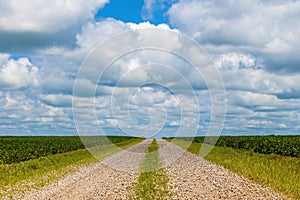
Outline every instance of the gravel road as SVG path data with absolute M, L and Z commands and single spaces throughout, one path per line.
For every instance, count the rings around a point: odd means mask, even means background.
M 164 166 L 169 177 L 169 183 L 174 195 L 172 199 L 193 199 L 212 200 L 216 199 L 245 200 L 264 200 L 287 199 L 274 192 L 268 188 L 265 188 L 247 179 L 237 175 L 229 171 L 202 158 L 188 152 L 177 146 L 167 142 L 164 140 L 157 140 L 158 144 L 160 148 L 159 151 L 161 159 L 163 160 Z
M 101 162 L 92 165 L 88 167 L 83 168 L 79 171 L 71 175 L 67 176 L 55 183 L 45 187 L 41 190 L 33 192 L 24 197 L 19 197 L 19 199 L 34 200 L 64 200 L 70 199 L 74 200 L 93 199 L 103 199 L 107 200 L 114 199 L 129 199 L 132 195 L 130 192 L 130 188 L 137 179 L 139 172 L 139 167 L 144 158 L 147 149 L 152 140 L 146 140 L 125 150 L 119 152 Z
M 194 200 L 198 199 L 209 200 L 220 199 L 229 200 L 250 200 L 287 199 L 274 192 L 270 188 L 265 188 L 247 179 L 237 175 L 217 165 L 213 164 L 206 160 L 190 153 L 177 146 L 160 139 L 157 139 L 159 147 L 159 154 L 169 178 L 169 185 L 174 196 L 170 199 L 189 199 Z M 144 158 L 147 149 L 152 140 L 148 139 L 125 150 L 117 153 L 103 161 L 84 168 L 74 174 L 67 176 L 55 183 L 45 187 L 41 190 L 32 192 L 26 196 L 18 199 L 35 200 L 70 199 L 74 200 L 89 199 L 103 199 L 107 200 L 120 199 L 130 199 L 135 196 L 132 193 L 132 186 L 137 180 L 139 173 L 139 167 Z

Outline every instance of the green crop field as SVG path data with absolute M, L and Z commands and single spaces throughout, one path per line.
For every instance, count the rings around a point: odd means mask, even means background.
M 0 162 L 0 198 L 9 199 L 13 198 L 14 195 L 29 190 L 40 188 L 45 185 L 55 181 L 67 174 L 73 173 L 82 167 L 103 159 L 117 152 L 122 149 L 127 148 L 142 141 L 144 139 L 129 137 L 89 137 L 83 138 L 84 143 L 93 146 L 85 149 L 79 137 L 62 137 L 56 136 L 54 137 L 0 137 L 0 153 L 2 165 Z M 92 151 L 93 155 L 89 152 Z
M 33 159 L 36 159 L 40 157 L 61 153 L 67 152 L 87 147 L 91 147 L 104 144 L 115 143 L 126 141 L 132 137 L 120 137 L 116 136 L 106 137 L 97 136 L 83 137 L 84 145 L 80 137 L 74 136 L 52 136 L 46 137 L 42 136 L 28 137 L 30 136 L 18 137 L 12 137 L 0 137 L 0 164 L 5 164 L 16 163 Z
M 236 137 L 224 136 L 219 138 L 216 144 L 205 157 L 208 160 L 224 167 L 234 172 L 258 183 L 262 185 L 267 186 L 294 199 L 300 199 L 300 160 L 299 156 L 300 136 L 246 136 Z M 210 149 L 211 145 L 208 145 L 217 139 L 215 138 L 207 138 L 204 144 L 204 137 L 197 137 L 195 138 L 178 138 L 166 139 L 169 141 L 195 154 L 199 155 L 201 147 Z
M 249 150 L 256 153 L 269 154 L 276 154 L 285 156 L 300 157 L 300 136 L 277 136 L 271 135 L 269 136 L 222 136 L 218 138 L 214 137 L 199 137 L 191 138 L 187 137 L 177 138 L 179 139 L 196 142 L 197 143 L 204 143 L 217 146 L 224 147 L 228 147 L 236 149 L 244 149 Z

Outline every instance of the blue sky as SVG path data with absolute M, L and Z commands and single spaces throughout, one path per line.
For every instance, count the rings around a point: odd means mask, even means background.
M 112 18 L 126 22 L 128 22 L 139 23 L 143 21 L 142 19 L 141 12 L 144 3 L 143 0 L 137 0 L 133 1 L 127 0 L 122 1 L 118 0 L 111 0 L 104 8 L 99 10 L 96 14 L 95 16 L 95 20 L 100 20 L 104 18 Z
M 0 135 L 75 135 L 83 129 L 85 133 L 102 132 L 102 134 L 122 134 L 142 136 L 173 136 L 182 131 L 188 135 L 194 132 L 200 135 L 206 134 L 210 125 L 216 120 L 225 118 L 222 135 L 232 135 L 299 134 L 300 128 L 300 42 L 300 2 L 291 0 L 283 1 L 272 0 L 268 1 L 256 0 L 236 2 L 231 1 L 167 0 L 138 0 L 132 1 L 116 0 L 66 1 L 58 2 L 43 0 L 39 1 L 31 0 L 21 3 L 16 0 L 0 2 Z M 202 78 L 186 61 L 167 52 L 143 50 L 124 55 L 113 63 L 96 83 L 85 77 L 79 82 L 85 87 L 74 96 L 73 89 L 75 79 L 84 60 L 96 46 L 116 36 L 129 31 L 143 30 L 150 27 L 158 31 L 165 30 L 171 32 L 169 36 L 151 34 L 154 43 L 170 45 L 175 48 L 184 45 L 175 35 L 182 34 L 199 44 L 207 53 L 223 81 L 226 95 L 219 103 L 226 106 L 226 115 L 220 114 L 223 108 L 214 107 L 211 95 L 207 85 L 215 80 L 215 75 L 209 68 Z M 120 41 L 114 44 L 117 48 L 111 50 L 116 51 L 132 44 Z M 72 107 L 72 99 L 78 107 L 77 111 L 79 121 L 74 120 L 74 111 Z M 88 90 L 96 87 L 95 97 L 87 96 Z M 94 101 L 92 109 L 88 105 Z M 179 75 L 185 78 L 180 80 Z
M 99 9 L 95 16 L 95 20 L 100 20 L 104 18 L 113 18 L 117 20 L 120 20 L 124 22 L 128 22 L 139 23 L 147 21 L 151 22 L 151 24 L 157 25 L 162 23 L 166 23 L 170 25 L 168 17 L 167 12 L 174 3 L 178 2 L 178 0 L 154 1 L 134 0 L 135 1 L 125 0 L 111 0 L 103 9 Z

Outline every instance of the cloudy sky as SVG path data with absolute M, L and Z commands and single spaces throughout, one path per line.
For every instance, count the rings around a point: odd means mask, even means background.
M 183 134 L 191 135 L 195 134 L 204 135 L 211 130 L 221 131 L 222 135 L 269 134 L 300 134 L 300 1 L 290 0 L 283 1 L 273 0 L 216 1 L 188 0 L 88 0 L 39 0 L 11 0 L 0 2 L 0 135 L 64 135 L 87 134 L 122 134 L 140 136 L 171 136 Z M 165 51 L 157 49 L 139 49 L 112 60 L 101 76 L 93 77 L 104 66 L 100 66 L 106 55 L 111 55 L 116 51 L 132 46 L 133 41 L 139 41 L 139 35 L 129 35 L 136 38 L 123 40 L 127 32 L 145 30 L 142 35 L 153 40 L 153 46 L 170 49 L 173 51 Z M 178 55 L 171 53 L 178 49 L 188 57 L 198 57 L 188 40 L 197 43 L 213 65 L 202 67 L 200 75 L 191 64 Z M 85 66 L 93 51 L 107 42 L 114 46 L 104 53 L 97 57 L 97 67 Z M 215 95 L 214 88 L 224 87 L 224 96 Z M 186 38 L 186 44 L 181 37 Z

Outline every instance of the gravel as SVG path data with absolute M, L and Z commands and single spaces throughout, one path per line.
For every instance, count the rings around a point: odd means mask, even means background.
M 177 146 L 160 139 L 157 139 L 159 147 L 159 154 L 166 172 L 169 178 L 169 186 L 173 195 L 171 199 L 191 199 L 195 200 L 200 199 L 206 200 L 223 199 L 263 200 L 288 199 L 267 188 L 263 187 L 243 177 L 237 175 L 220 166 L 211 163 L 203 158 L 196 156 Z M 125 150 L 119 152 L 101 162 L 83 168 L 74 174 L 66 176 L 62 179 L 37 191 L 31 192 L 25 196 L 21 196 L 17 199 L 33 200 L 72 199 L 72 200 L 87 199 L 133 199 L 132 187 L 137 180 L 139 175 L 140 164 L 143 160 L 148 147 L 152 140 L 148 139 Z
M 119 152 L 101 162 L 93 164 L 87 167 L 85 167 L 73 174 L 65 177 L 60 180 L 37 191 L 32 192 L 25 196 L 18 197 L 17 199 L 34 200 L 70 199 L 74 200 L 91 199 L 129 199 L 132 197 L 131 188 L 136 181 L 139 174 L 139 167 L 144 158 L 147 149 L 152 140 L 146 140 L 125 150 Z
M 183 149 L 164 140 L 157 140 L 160 149 L 159 150 L 160 155 L 169 178 L 169 183 L 171 190 L 172 188 L 173 195 L 172 199 L 201 199 L 205 200 L 224 199 L 236 200 L 234 199 L 253 200 L 262 200 L 289 199 L 282 196 L 268 188 L 259 185 L 243 177 L 237 175 L 220 166 L 211 163 L 203 158 L 190 153 Z

